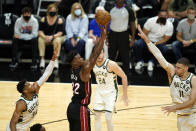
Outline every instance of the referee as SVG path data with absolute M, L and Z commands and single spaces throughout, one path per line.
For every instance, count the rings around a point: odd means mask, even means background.
M 135 29 L 136 31 L 135 24 L 135 17 L 133 11 L 129 7 L 125 5 L 125 0 L 116 0 L 116 2 L 115 7 L 112 8 L 110 12 L 111 18 L 111 23 L 110 27 L 111 31 L 110 31 L 108 39 L 109 41 L 109 51 L 108 49 L 110 59 L 116 61 L 117 55 L 119 53 L 121 59 L 123 64 L 123 69 L 127 76 L 129 72 L 129 52 L 130 46 L 133 46 L 135 38 Z M 131 30 L 131 36 L 129 36 L 129 26 Z M 129 37 L 131 37 L 131 41 L 129 41 Z

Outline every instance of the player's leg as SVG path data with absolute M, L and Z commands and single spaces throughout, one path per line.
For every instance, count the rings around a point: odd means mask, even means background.
M 90 118 L 90 112 L 86 106 L 81 106 L 80 111 L 80 117 L 81 127 L 81 131 L 91 131 Z
M 101 96 L 99 89 L 96 89 L 96 91 L 94 101 L 94 105 L 93 109 L 95 114 L 94 118 L 95 116 L 95 125 L 94 123 L 95 127 L 95 131 L 101 131 L 101 114 L 104 109 L 105 111 L 104 101 L 103 103 L 103 98 Z
M 107 127 L 108 131 L 113 131 L 114 130 L 114 126 L 112 118 L 112 112 L 110 112 L 106 111 L 105 113 L 105 117 L 107 125 Z
M 191 114 L 188 118 L 188 123 L 187 121 L 188 125 L 192 128 L 189 130 L 193 131 L 196 131 L 196 113 Z
M 105 94 L 104 100 L 105 104 L 105 108 L 106 112 L 105 113 L 105 117 L 107 125 L 107 127 L 108 131 L 112 131 L 114 130 L 114 126 L 112 118 L 112 113 L 114 109 L 115 103 L 117 99 L 117 91 L 115 88 L 113 92 L 106 95 Z
M 95 111 L 94 110 L 95 117 L 94 115 L 95 119 L 95 124 L 94 122 L 95 127 L 95 131 L 101 131 L 101 113 L 103 112 Z

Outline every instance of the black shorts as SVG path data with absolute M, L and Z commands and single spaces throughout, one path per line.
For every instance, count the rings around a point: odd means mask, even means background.
M 67 110 L 67 116 L 69 123 L 70 131 L 91 131 L 90 118 L 90 111 L 86 106 L 82 106 L 81 104 L 70 103 Z

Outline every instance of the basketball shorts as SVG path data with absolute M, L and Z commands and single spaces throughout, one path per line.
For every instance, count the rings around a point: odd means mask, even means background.
M 91 131 L 90 118 L 90 110 L 85 106 L 80 105 L 82 104 L 78 104 L 70 103 L 67 110 L 67 119 L 68 117 L 70 131 Z
M 102 93 L 102 91 L 101 90 L 97 90 L 96 88 L 96 91 L 94 101 L 94 105 L 93 110 L 98 111 L 104 111 L 113 112 L 116 100 L 117 100 L 117 90 L 115 89 L 110 92 L 106 93 Z
M 19 131 L 30 131 L 30 128 L 29 127 L 24 125 L 22 126 L 18 124 L 16 126 L 16 130 Z M 10 126 L 10 121 L 7 125 L 6 130 L 7 131 L 11 131 Z
M 194 114 L 186 115 L 178 115 L 177 118 L 177 123 L 178 131 L 196 131 L 196 113 L 192 113 Z

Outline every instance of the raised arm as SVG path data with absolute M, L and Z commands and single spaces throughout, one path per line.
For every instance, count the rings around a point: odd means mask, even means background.
M 163 56 L 159 49 L 153 44 L 143 32 L 141 29 L 140 25 L 138 25 L 138 29 L 139 33 L 138 34 L 146 43 L 148 47 L 148 48 L 150 51 L 155 57 L 158 61 L 162 67 L 163 68 L 167 71 L 169 78 L 170 80 L 172 77 L 175 73 L 175 69 L 173 65 L 167 62 L 165 58 Z
M 113 61 L 109 61 L 108 67 L 109 71 L 112 71 L 113 72 L 120 77 L 121 77 L 122 81 L 123 91 L 123 97 L 122 97 L 124 102 L 127 107 L 128 105 L 128 100 L 129 102 L 127 94 L 127 89 L 128 83 L 126 74 L 124 73 L 120 66 L 119 67 L 117 63 Z
M 10 127 L 11 131 L 16 131 L 16 124 L 18 123 L 21 113 L 26 110 L 26 104 L 23 100 L 19 100 L 16 104 L 16 107 L 11 119 L 10 123 Z
M 82 67 L 82 69 L 80 75 L 82 80 L 84 81 L 88 81 L 89 79 L 90 73 L 94 66 L 99 55 L 100 55 L 101 51 L 103 48 L 104 42 L 106 38 L 106 28 L 108 27 L 102 27 L 101 30 L 102 30 L 101 32 L 101 36 L 99 41 L 98 44 L 97 43 L 93 51 L 90 56 L 89 60 L 86 61 Z
M 38 81 L 37 81 L 32 85 L 35 87 L 37 95 L 39 92 L 39 90 L 42 85 L 47 81 L 49 77 L 52 73 L 54 66 L 54 62 L 56 59 L 59 46 L 59 45 L 58 43 L 54 51 L 52 58 L 50 62 L 46 68 L 46 69 L 43 74 Z

